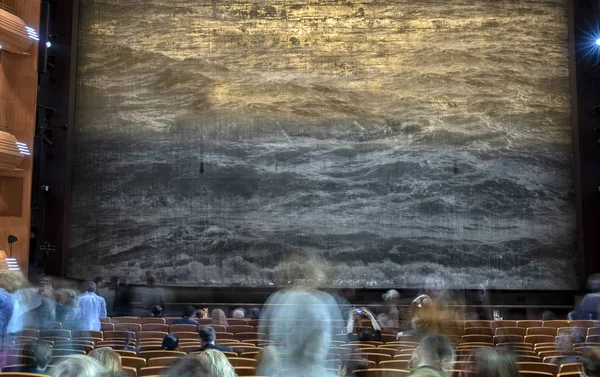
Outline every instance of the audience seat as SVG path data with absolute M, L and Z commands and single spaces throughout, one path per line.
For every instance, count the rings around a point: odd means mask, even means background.
M 169 356 L 167 357 L 160 357 L 148 359 L 147 364 L 149 367 L 164 366 L 169 366 L 176 362 L 180 357 Z
M 585 376 L 583 372 L 566 372 L 564 373 L 560 373 L 556 376 L 559 377 L 585 377 Z
M 137 339 L 140 340 L 155 339 L 159 339 L 161 342 L 164 338 L 164 337 L 168 335 L 168 333 L 167 332 L 149 331 L 144 331 L 137 334 Z M 197 333 L 196 336 L 197 338 Z
M 42 338 L 66 338 L 67 340 L 71 338 L 71 331 L 69 330 L 55 329 L 47 329 L 45 330 L 40 330 L 39 333 L 39 337 Z
M 181 317 L 165 317 L 164 320 L 165 318 L 165 323 L 169 325 L 170 325 L 176 320 L 181 319 Z
M 542 327 L 542 322 L 544 321 L 538 320 L 519 320 L 521 321 L 517 321 L 517 327 L 529 328 L 532 327 Z
M 70 349 L 53 349 L 52 351 L 52 355 L 55 356 L 60 356 L 79 355 L 84 355 L 87 353 L 86 352 L 82 350 Z
M 177 351 L 158 350 L 156 351 L 145 351 L 139 352 L 138 357 L 148 360 L 152 358 L 167 357 L 179 357 L 184 356 L 187 354 L 185 352 Z
M 178 332 L 196 332 L 197 334 L 198 330 L 195 325 L 187 324 L 171 324 L 170 327 L 170 331 L 171 333 Z
M 368 352 L 363 352 L 359 353 L 352 353 L 349 358 L 365 358 L 372 361 L 376 362 L 378 364 L 382 361 L 388 360 L 392 360 L 394 358 L 393 357 L 389 355 L 384 353 Z
M 162 350 L 162 344 L 154 343 L 150 344 L 145 344 L 138 347 L 138 350 L 141 351 L 157 351 Z
M 409 341 L 413 341 L 416 339 L 415 335 L 405 334 L 404 335 L 400 335 L 396 336 L 396 340 L 399 341 L 403 341 L 405 342 Z M 382 341 L 383 339 L 383 334 L 382 336 Z
M 136 357 L 136 352 L 132 350 L 126 350 L 114 349 L 115 352 L 123 357 Z
M 578 373 L 582 371 L 582 367 L 580 363 L 565 363 L 567 364 L 562 364 L 560 367 L 559 373 Z
M 115 331 L 127 331 L 135 333 L 138 333 L 142 331 L 142 326 L 141 324 L 131 323 L 115 323 Z
M 597 323 L 595 321 L 591 320 L 573 320 L 568 324 L 572 327 L 577 327 L 588 328 L 592 327 L 597 326 Z
M 556 328 L 565 327 L 569 327 L 570 321 L 566 320 L 551 320 L 547 321 L 543 321 L 542 323 L 542 327 L 552 327 Z
M 8 334 L 10 335 L 14 335 L 18 337 L 26 337 L 39 338 L 40 336 L 40 330 L 34 329 L 25 329 L 13 334 Z
M 558 371 L 558 368 L 556 364 L 552 364 L 536 362 L 518 362 L 517 365 L 519 370 L 532 371 L 546 372 L 551 374 L 556 375 Z
M 121 339 L 125 340 L 127 338 L 135 339 L 137 337 L 136 336 L 135 332 L 125 331 L 120 331 L 116 330 L 114 331 L 105 331 L 103 332 L 103 336 L 105 340 L 117 339 Z
M 6 358 L 6 365 L 16 365 L 34 363 L 35 359 L 34 358 L 30 356 L 21 355 L 9 354 L 11 355 L 2 356 Z
M 502 327 L 508 327 L 512 328 L 514 327 L 518 327 L 518 321 L 514 320 L 495 320 L 497 321 L 493 321 L 489 324 L 492 329 L 496 329 Z
M 360 369 L 354 371 L 354 376 L 357 377 L 405 377 L 411 373 L 407 370 L 398 369 L 378 368 L 372 368 L 368 369 Z
M 497 343 L 496 346 L 499 347 L 509 347 L 515 349 L 529 350 L 533 350 L 533 346 L 532 344 L 522 341 L 520 342 L 515 342 Z
M 135 368 L 137 370 L 147 366 L 146 359 L 140 357 L 132 356 L 127 356 L 121 355 L 121 359 L 122 363 L 123 366 Z
M 395 355 L 399 353 L 399 351 L 398 350 L 394 348 L 389 348 L 379 347 L 375 350 L 370 352 L 389 354 L 387 355 L 391 356 L 393 358 Z M 414 352 L 410 352 L 411 355 Z
M 260 347 L 253 346 L 247 345 L 243 345 L 239 344 L 241 345 L 228 346 L 233 349 L 233 351 L 239 354 L 247 352 L 260 351 L 264 350 Z
M 552 327 L 530 327 L 526 329 L 526 335 L 539 335 L 556 336 L 557 332 L 557 329 Z
M 381 368 L 388 369 L 394 369 L 409 370 L 409 367 L 410 361 L 400 360 L 384 360 L 379 363 L 379 367 Z M 373 366 L 371 367 L 375 368 L 375 364 L 373 361 Z
M 520 370 L 519 372 L 519 376 L 522 377 L 554 377 L 554 374 L 546 372 L 536 371 Z
M 200 351 L 201 346 L 199 344 L 195 345 L 187 345 L 179 346 L 177 350 L 182 352 L 189 353 Z
M 382 334 L 382 336 L 381 337 L 383 342 L 388 343 L 396 341 L 396 335 L 388 334 Z M 341 334 L 343 335 L 337 334 L 336 337 L 337 340 L 338 336 L 344 337 L 346 338 L 341 340 L 347 340 L 347 335 Z
M 575 337 L 581 339 L 585 339 L 587 335 L 588 331 L 588 328 L 580 327 L 574 327 L 570 326 L 572 327 L 562 327 L 557 329 L 557 333 L 555 334 L 558 336 L 570 336 Z
M 485 320 L 466 320 L 464 326 L 465 328 L 474 327 L 491 327 L 491 322 L 493 321 Z
M 462 342 L 472 342 L 489 343 L 493 344 L 493 337 L 489 335 L 463 335 L 461 339 L 462 339 Z
M 136 323 L 134 322 L 140 318 L 136 316 L 119 316 L 117 317 L 111 317 L 111 323 L 117 324 L 118 323 Z
M 57 365 L 62 362 L 74 356 L 75 355 L 72 355 L 68 356 L 54 356 L 53 355 L 52 360 L 50 363 L 50 365 Z
M 215 331 L 216 332 L 227 332 L 227 327 L 223 325 L 214 325 L 211 324 L 207 325 L 201 325 L 200 328 L 205 327 L 205 326 L 212 327 Z
M 148 324 L 142 324 L 142 332 L 153 331 L 163 332 L 168 333 L 169 331 L 169 325 L 163 323 L 163 324 L 150 323 Z
M 239 367 L 234 367 L 235 371 L 238 376 L 255 376 L 256 374 L 256 367 L 251 367 L 241 366 L 237 366 Z
M 517 355 L 517 358 L 519 362 L 543 362 L 543 360 L 538 356 L 519 355 Z
M 236 338 L 242 341 L 246 340 L 267 339 L 267 334 L 263 333 L 255 332 L 239 332 L 241 333 L 233 334 L 237 337 Z
M 546 335 L 528 335 L 524 337 L 524 341 L 531 344 L 548 343 L 554 343 L 555 339 L 555 337 L 554 336 Z
M 0 377 L 50 377 L 49 375 L 45 374 L 40 374 L 21 372 L 0 372 Z
M 229 332 L 235 334 L 247 332 L 254 332 L 254 327 L 247 325 L 230 325 L 228 326 L 227 327 L 227 332 Z
M 103 332 L 101 331 L 76 330 L 73 330 L 72 332 L 71 330 L 71 335 L 72 339 L 87 338 L 103 339 Z
M 233 357 L 229 357 L 231 358 L 227 358 L 233 367 L 243 366 L 248 367 L 252 367 L 256 368 L 257 366 L 257 360 L 252 358 Z
M 470 327 L 464 329 L 464 334 L 462 335 L 480 335 L 493 336 L 494 334 L 494 330 L 489 327 Z
M 179 338 L 180 342 L 182 339 L 189 339 L 198 340 L 199 338 L 199 334 L 196 332 L 175 332 L 171 331 L 171 334 L 175 335 Z
M 497 335 L 493 337 L 494 341 L 495 344 L 504 343 L 504 344 L 509 343 L 523 343 L 524 341 L 524 336 L 518 335 Z
M 233 333 L 225 332 L 217 332 L 215 333 L 217 341 L 218 340 L 220 339 L 223 340 L 227 339 L 232 340 L 237 340 L 234 335 Z
M 143 317 L 136 319 L 134 323 L 138 323 L 142 325 L 155 324 L 166 324 L 165 320 L 164 318 L 152 317 Z
M 114 331 L 115 329 L 115 325 L 112 323 L 101 323 L 101 330 L 102 332 L 109 331 Z
M 23 372 L 24 369 L 28 368 L 28 366 L 23 364 L 18 364 L 20 365 L 9 365 L 2 367 L 2 370 L 0 370 L 4 373 L 0 373 L 0 376 L 2 376 L 7 372 Z
M 262 351 L 252 351 L 250 352 L 244 352 L 239 354 L 240 357 L 245 358 L 250 358 L 258 360 L 262 360 Z M 228 358 L 231 357 L 237 357 L 237 354 L 233 352 L 224 352 L 224 353 Z
M 207 326 L 205 325 L 211 326 L 212 324 L 212 319 L 210 318 L 203 318 L 201 319 L 194 319 L 202 326 Z
M 382 334 L 391 334 L 395 336 L 396 335 L 402 330 L 398 327 L 382 326 L 381 329 Z
M 591 327 L 587 329 L 587 336 L 598 335 L 600 335 L 600 327 Z
M 504 335 L 512 335 L 525 336 L 527 331 L 527 329 L 518 327 L 497 327 L 495 330 L 495 334 L 493 334 L 497 336 Z
M 168 369 L 170 367 L 164 366 L 158 366 L 154 367 L 145 367 L 138 370 L 138 377 L 142 377 L 157 376 L 163 375 Z
M 229 318 L 228 317 L 227 322 L 229 326 L 233 326 L 240 325 L 247 326 L 249 325 L 248 321 L 249 323 L 248 319 L 237 319 Z

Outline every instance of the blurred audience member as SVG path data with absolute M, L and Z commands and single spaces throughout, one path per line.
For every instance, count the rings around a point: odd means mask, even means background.
M 25 321 L 25 316 L 28 311 L 32 309 L 31 299 L 33 292 L 29 289 L 25 288 L 26 280 L 22 273 L 18 271 L 5 270 L 0 272 L 0 288 L 9 294 L 9 297 L 2 293 L 2 300 L 1 304 L 4 311 L 0 314 L 0 322 L 8 321 L 8 325 L 1 323 L 3 330 L 3 334 L 8 333 L 15 333 L 20 331 L 26 326 Z
M 232 318 L 237 319 L 244 319 L 246 314 L 244 309 L 242 308 L 238 308 L 234 310 L 232 314 Z
M 107 313 L 109 317 L 115 316 L 115 306 L 116 292 L 119 288 L 120 281 L 119 277 L 115 276 L 111 276 L 109 284 L 105 285 L 104 289 L 100 292 L 100 296 L 105 299 L 107 309 Z
M 379 314 L 378 318 L 378 322 L 383 326 L 394 327 L 398 327 L 400 322 L 399 323 L 400 316 L 398 306 L 400 295 L 398 291 L 391 289 L 386 292 L 383 296 L 384 304 L 384 309 L 383 313 Z
M 213 325 L 221 325 L 227 327 L 228 325 L 226 316 L 223 310 L 219 309 L 214 309 L 211 314 L 212 322 Z
M 141 316 L 149 316 L 151 308 L 157 306 L 164 308 L 166 303 L 164 291 L 161 287 L 156 286 L 156 278 L 150 274 L 147 274 L 146 279 L 146 286 L 136 288 L 136 301 L 140 303 L 140 306 L 136 310 L 136 315 Z
M 542 313 L 542 321 L 546 321 L 555 320 L 556 318 L 556 314 L 553 312 L 549 310 L 547 310 Z
M 84 285 L 85 293 L 80 296 L 77 301 L 77 311 L 75 317 L 75 319 L 79 321 L 80 330 L 90 330 L 101 331 L 101 326 L 100 319 L 107 317 L 106 306 L 105 299 L 99 296 L 95 293 L 96 287 L 95 283 L 91 281 L 87 281 Z
M 50 371 L 52 377 L 96 377 L 104 375 L 104 370 L 101 364 L 91 357 L 83 355 L 73 355 L 63 360 Z
M 579 353 L 574 350 L 573 343 L 577 343 L 582 342 L 580 338 L 573 334 L 568 335 L 563 335 L 555 337 L 556 351 L 561 354 L 553 358 L 548 362 L 555 364 L 560 367 L 562 364 L 575 363 L 580 363 L 580 358 Z M 578 328 L 573 328 L 573 331 L 577 331 Z
M 130 315 L 132 311 L 132 307 L 133 293 L 132 288 L 127 281 L 121 281 L 116 288 L 115 292 L 114 307 L 114 316 L 126 316 Z
M 475 370 L 479 376 L 492 377 L 519 377 L 519 373 L 517 365 L 517 359 L 515 355 L 507 349 L 479 348 L 475 353 Z
M 205 310 L 201 309 L 197 309 L 196 312 L 196 319 L 202 319 L 207 318 L 207 312 Z
M 411 376 L 418 377 L 447 377 L 443 370 L 451 370 L 454 363 L 454 351 L 452 343 L 446 336 L 437 334 L 431 334 L 423 337 L 420 342 L 414 354 L 414 365 L 415 369 Z
M 442 314 L 436 302 L 427 295 L 420 295 L 413 300 L 410 306 L 410 314 L 412 329 L 407 331 L 399 332 L 398 337 L 402 335 L 411 335 L 417 340 L 422 338 L 428 334 L 438 333 L 442 328 Z
M 600 348 L 586 348 L 584 351 L 583 356 L 581 361 L 583 373 L 586 377 L 600 377 Z
M 369 363 L 367 359 L 358 356 L 350 358 L 344 358 L 340 364 L 339 371 L 339 377 L 355 377 L 354 371 L 359 370 L 364 370 L 369 369 Z
M 74 320 L 76 311 L 76 291 L 69 289 L 60 289 L 55 292 L 56 302 L 56 322 L 71 322 Z
M 212 376 L 225 377 L 237 377 L 235 370 L 225 355 L 221 351 L 214 349 L 208 349 L 198 355 L 198 357 L 209 371 Z
M 103 347 L 92 350 L 89 354 L 90 357 L 98 361 L 102 366 L 105 373 L 109 373 L 111 375 L 116 375 L 122 371 L 122 367 L 121 356 L 112 349 L 107 347 Z
M 179 342 L 178 337 L 174 334 L 169 334 L 163 338 L 161 349 L 162 350 L 176 350 L 178 347 Z
M 176 325 L 177 324 L 187 324 L 197 326 L 201 325 L 200 324 L 194 320 L 195 314 L 196 314 L 196 310 L 194 307 L 190 306 L 186 306 L 184 309 L 183 313 L 181 318 L 174 321 L 173 322 L 172 324 Z
M 55 321 L 56 309 L 56 302 L 54 296 L 54 291 L 52 285 L 52 278 L 44 275 L 40 280 L 40 284 L 36 293 L 39 304 L 29 312 L 27 327 L 30 327 L 42 329 L 47 329 L 51 327 L 51 323 Z
M 46 343 L 34 341 L 34 342 L 25 346 L 25 350 L 27 350 L 34 359 L 26 359 L 26 366 L 22 370 L 22 372 L 34 373 L 39 374 L 46 374 L 47 369 L 52 359 L 52 348 Z
M 279 375 L 281 366 L 281 360 L 278 352 L 276 346 L 270 345 L 263 348 L 263 351 L 258 365 L 257 372 L 257 376 L 275 376 Z
M 177 360 L 165 373 L 165 377 L 221 377 L 216 375 L 212 375 L 207 367 L 205 366 L 203 361 L 196 356 L 188 355 Z
M 257 320 L 260 319 L 261 311 L 260 309 L 255 307 L 248 310 L 247 314 L 246 312 L 246 317 L 253 320 Z
M 200 350 L 203 351 L 207 349 L 215 349 L 224 352 L 231 352 L 233 351 L 230 347 L 215 345 L 216 338 L 216 334 L 214 328 L 209 326 L 205 326 L 201 328 L 200 327 L 199 336 L 201 346 Z
M 163 309 L 161 306 L 155 305 L 157 306 L 152 307 L 151 313 L 152 315 L 152 317 L 162 317 Z
M 381 329 L 373 314 L 366 308 L 362 307 L 351 310 L 349 316 L 347 326 L 348 342 L 359 341 L 363 342 L 370 341 L 381 341 Z M 368 318 L 371 322 L 371 327 L 362 327 L 361 322 L 364 317 Z
M 6 337 L 8 327 L 14 312 L 15 301 L 11 294 L 4 289 L 0 288 L 0 343 Z

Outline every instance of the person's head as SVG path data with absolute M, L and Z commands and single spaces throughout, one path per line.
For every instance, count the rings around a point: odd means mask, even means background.
M 212 349 L 208 349 L 198 355 L 198 357 L 205 366 L 209 371 L 212 376 L 227 377 L 236 377 L 236 373 L 235 370 L 224 354 L 220 351 Z
M 154 317 L 160 317 L 162 315 L 162 311 L 163 311 L 161 306 L 157 305 L 153 307 L 152 306 L 151 312 Z
M 150 275 L 149 274 L 146 278 L 146 282 L 147 286 L 151 287 L 155 286 L 156 282 L 156 280 L 154 276 Z
M 397 304 L 397 303 L 400 298 L 400 294 L 397 290 L 393 289 L 389 289 L 382 297 L 383 299 L 385 304 L 392 303 Z
M 227 326 L 226 316 L 223 310 L 219 309 L 214 309 L 211 314 L 212 322 L 214 324 Z
M 102 277 L 98 276 L 94 279 L 94 283 L 95 283 L 97 288 L 102 288 L 104 285 L 104 278 Z
M 452 369 L 454 361 L 454 349 L 452 344 L 446 336 L 438 334 L 431 334 L 425 336 L 420 342 L 416 351 L 416 356 L 418 360 L 418 366 L 428 366 L 440 369 Z
M 372 332 L 371 328 L 367 327 L 360 327 L 357 333 L 357 337 L 359 341 L 364 342 L 371 341 L 372 339 Z
M 190 306 L 186 306 L 184 309 L 182 316 L 183 317 L 192 318 L 195 316 L 196 310 L 194 307 Z
M 583 372 L 586 377 L 600 377 L 600 348 L 586 348 L 583 353 L 583 356 L 581 361 L 582 367 Z
M 76 297 L 77 295 L 75 291 L 70 289 L 61 289 L 57 291 L 56 290 L 55 295 L 56 301 L 58 305 L 67 306 L 72 306 L 72 307 L 76 306 Z
M 0 288 L 12 293 L 21 288 L 26 284 L 26 280 L 23 274 L 19 271 L 4 270 L 0 272 Z
M 557 315 L 553 312 L 549 310 L 547 310 L 542 313 L 542 321 L 546 321 L 555 320 L 556 316 Z
M 256 320 L 260 319 L 261 312 L 259 308 L 253 308 L 249 309 L 246 316 L 250 319 Z
M 29 359 L 27 366 L 33 368 L 40 370 L 45 371 L 48 365 L 52 359 L 52 348 L 48 344 L 36 341 L 28 345 L 24 348 L 29 351 L 33 357 L 33 360 Z
M 196 312 L 196 318 L 202 319 L 205 318 L 205 311 L 202 309 L 198 309 Z
M 107 347 L 103 347 L 92 350 L 89 354 L 90 357 L 96 360 L 103 366 L 104 372 L 109 373 L 116 373 L 122 371 L 121 356 L 112 349 Z
M 199 333 L 199 337 L 201 345 L 203 346 L 207 344 L 214 344 L 215 340 L 216 340 L 216 336 L 214 328 L 210 326 L 205 326 L 200 328 Z
M 105 373 L 101 364 L 96 360 L 89 356 L 83 355 L 74 355 L 62 361 L 51 370 L 51 377 L 98 377 Z
M 179 341 L 177 336 L 173 334 L 168 334 L 170 335 L 165 336 L 162 342 L 161 350 L 176 350 L 178 347 Z
M 85 292 L 95 292 L 96 290 L 96 284 L 92 281 L 86 281 L 84 284 L 84 288 Z
M 234 310 L 232 314 L 232 318 L 237 319 L 244 319 L 245 317 L 245 310 L 242 308 L 238 308 Z
M 213 376 L 203 362 L 196 356 L 189 355 L 178 359 L 166 372 L 165 377 L 219 377 L 217 376 Z
M 519 375 L 516 357 L 507 349 L 494 349 L 480 348 L 475 353 L 475 369 L 479 376 L 494 377 L 518 377 Z

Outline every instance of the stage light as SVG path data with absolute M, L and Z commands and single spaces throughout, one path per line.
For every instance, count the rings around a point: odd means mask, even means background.
M 50 41 L 47 41 L 46 43 L 46 47 L 49 48 L 51 48 L 52 44 Z
M 600 38 L 596 39 L 596 45 L 599 46 L 600 46 Z

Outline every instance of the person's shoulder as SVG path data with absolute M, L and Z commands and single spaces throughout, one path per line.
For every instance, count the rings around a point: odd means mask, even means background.
M 420 367 L 414 370 L 414 372 L 409 376 L 412 377 L 444 377 L 444 376 L 443 372 L 437 369 L 431 367 L 423 366 L 425 367 Z

